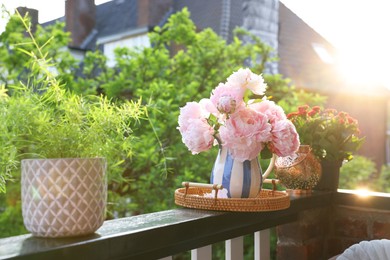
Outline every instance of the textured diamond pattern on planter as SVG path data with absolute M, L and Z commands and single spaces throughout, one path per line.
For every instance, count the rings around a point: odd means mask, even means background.
M 52 237 L 58 237 L 77 236 L 89 234 L 94 232 L 104 223 L 107 192 L 107 183 L 105 174 L 106 170 L 106 161 L 102 158 L 89 158 L 85 159 L 32 159 L 22 160 L 22 210 L 25 227 L 35 236 Z

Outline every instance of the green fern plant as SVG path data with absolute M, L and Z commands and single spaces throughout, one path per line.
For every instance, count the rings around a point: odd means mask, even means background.
M 31 32 L 28 18 L 17 14 L 26 29 L 31 40 L 18 46 L 17 50 L 28 56 L 27 66 L 30 75 L 27 84 L 19 83 L 7 88 L 0 86 L 0 143 L 0 192 L 5 192 L 5 182 L 18 174 L 20 160 L 26 158 L 69 158 L 92 157 L 106 157 L 108 164 L 110 183 L 121 182 L 125 179 L 122 174 L 132 154 L 132 148 L 134 140 L 132 129 L 139 119 L 146 118 L 146 107 L 141 104 L 141 99 L 135 101 L 124 101 L 120 103 L 115 103 L 103 96 L 78 95 L 66 89 L 56 77 L 54 67 L 44 50 L 49 41 L 43 45 L 39 45 Z M 29 45 L 28 51 L 24 46 Z M 11 94 L 6 93 L 9 89 Z

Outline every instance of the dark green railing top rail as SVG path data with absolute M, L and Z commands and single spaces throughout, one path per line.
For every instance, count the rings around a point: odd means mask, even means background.
M 94 234 L 86 237 L 54 239 L 33 237 L 29 235 L 25 235 L 0 239 L 0 259 L 79 259 L 156 259 L 197 248 L 279 225 L 295 221 L 300 211 L 329 206 L 333 204 L 359 206 L 383 209 L 390 209 L 390 198 L 387 194 L 362 199 L 350 192 L 315 192 L 309 195 L 291 196 L 291 205 L 288 209 L 270 212 L 247 213 L 206 211 L 181 208 L 125 218 L 106 221 L 102 227 Z

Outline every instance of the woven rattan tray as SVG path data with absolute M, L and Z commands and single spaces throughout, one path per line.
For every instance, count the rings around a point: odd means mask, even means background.
M 175 191 L 175 203 L 183 207 L 200 209 L 222 211 L 254 212 L 265 211 L 273 211 L 285 209 L 290 206 L 290 201 L 289 196 L 286 192 L 273 190 L 262 189 L 258 196 L 255 198 L 227 198 L 205 197 L 204 194 L 211 193 L 213 186 L 209 187 L 195 187 L 191 187 L 188 185 L 184 188 L 180 188 Z

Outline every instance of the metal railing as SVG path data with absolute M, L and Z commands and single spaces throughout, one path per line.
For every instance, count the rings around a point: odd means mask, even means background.
M 25 235 L 0 239 L 0 259 L 76 259 L 80 257 L 87 259 L 171 259 L 172 255 L 191 250 L 192 259 L 211 259 L 211 245 L 221 241 L 226 241 L 226 259 L 242 259 L 243 251 L 243 241 L 242 236 L 249 234 L 254 234 L 255 247 L 255 254 L 254 259 L 269 259 L 269 228 L 295 221 L 300 211 L 331 205 L 333 193 L 329 192 L 313 192 L 311 195 L 292 196 L 290 208 L 284 210 L 268 212 L 254 212 L 248 213 L 207 211 L 182 208 L 136 216 L 106 221 L 103 225 L 95 234 L 84 237 L 54 239 L 34 237 L 30 235 Z

